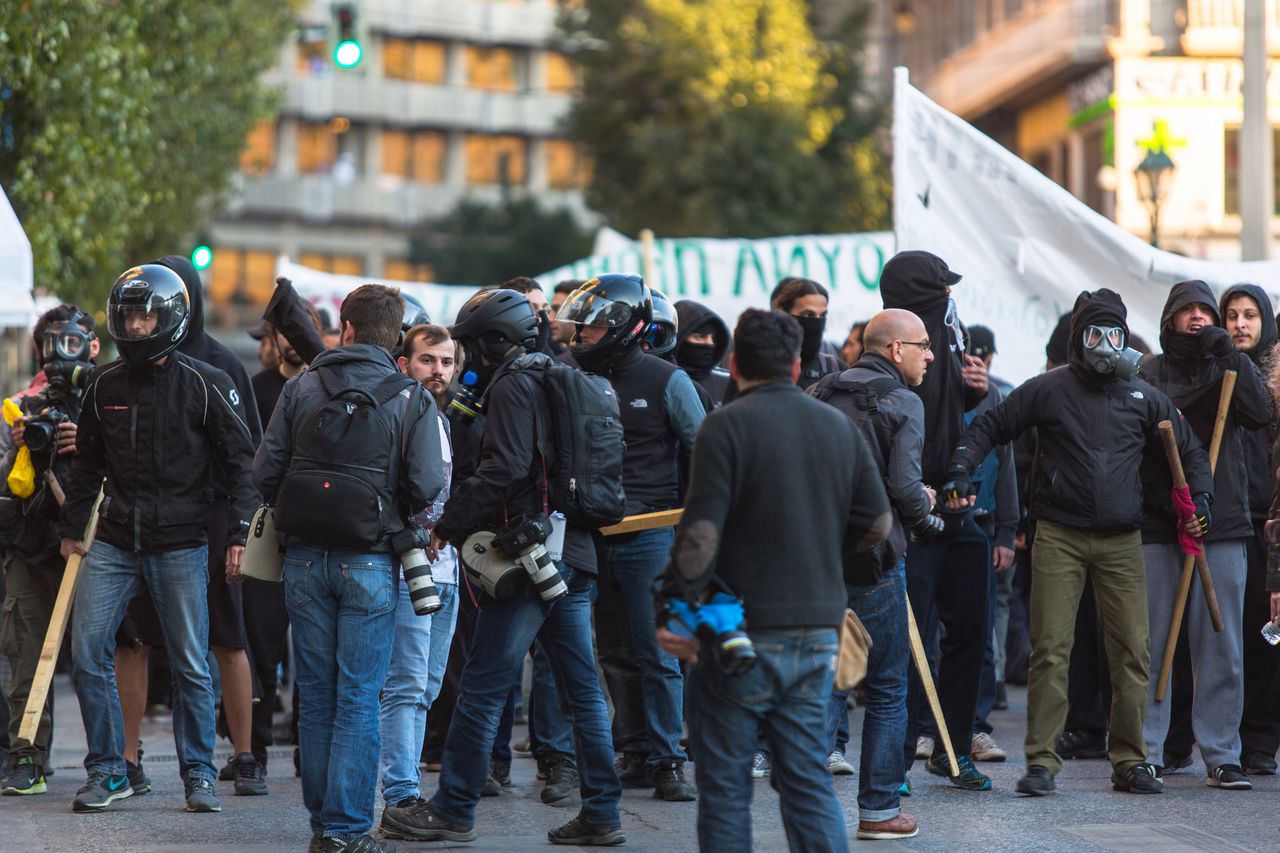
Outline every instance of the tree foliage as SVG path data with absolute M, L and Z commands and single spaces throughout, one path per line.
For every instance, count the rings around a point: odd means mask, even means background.
M 619 229 L 633 233 L 646 226 L 665 236 L 760 236 L 883 228 L 888 223 L 889 179 L 874 136 L 884 113 L 866 92 L 860 57 L 872 0 L 854 0 L 819 18 L 804 0 L 585 0 L 561 13 L 562 47 L 573 55 L 581 73 L 580 93 L 568 119 L 568 132 L 582 144 L 594 167 L 587 202 Z
M 295 0 L 0 0 L 0 179 L 32 243 L 37 286 L 87 306 L 101 306 L 112 281 L 126 267 L 164 253 L 185 253 L 192 235 L 211 217 L 227 188 L 249 129 L 273 110 L 278 96 L 261 82 L 262 72 L 273 64 L 293 18 Z

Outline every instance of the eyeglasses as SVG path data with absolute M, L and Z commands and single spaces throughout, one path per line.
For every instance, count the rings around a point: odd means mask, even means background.
M 924 350 L 930 349 L 931 345 L 931 341 L 928 339 L 921 341 L 908 341 L 899 339 L 895 339 L 895 342 L 905 345 L 909 345 L 918 347 Z

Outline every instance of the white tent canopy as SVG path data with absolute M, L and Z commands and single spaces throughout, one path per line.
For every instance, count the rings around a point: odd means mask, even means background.
M 2 188 L 0 188 L 0 327 L 30 327 L 35 318 L 33 295 L 33 259 L 30 243 Z

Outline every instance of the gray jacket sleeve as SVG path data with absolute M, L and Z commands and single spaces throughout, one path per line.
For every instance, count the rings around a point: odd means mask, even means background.
M 891 396 L 896 411 L 894 420 L 896 425 L 891 441 L 886 480 L 887 490 L 892 506 L 896 507 L 905 523 L 909 525 L 927 516 L 931 510 L 930 498 L 925 491 L 922 479 L 921 462 L 924 440 L 924 407 L 921 398 L 911 391 L 895 391 Z
M 440 423 L 433 397 L 419 386 L 410 389 L 407 405 L 411 406 L 409 424 L 405 432 L 403 451 L 404 468 L 402 477 L 409 506 L 403 507 L 411 518 L 432 505 L 445 483 L 445 470 L 441 450 Z
M 691 454 L 698 430 L 706 416 L 706 412 L 692 380 L 683 370 L 677 370 L 671 376 L 665 388 L 665 404 L 670 424 L 685 452 Z
M 1013 549 L 1020 512 L 1014 456 L 1011 444 L 1006 443 L 998 446 L 996 450 L 998 465 L 994 517 L 995 530 L 994 545 Z
M 292 420 L 293 402 L 299 382 L 304 373 L 286 383 L 277 401 L 275 408 L 254 458 L 253 467 L 253 483 L 267 503 L 274 505 L 279 487 L 291 461 L 293 450 L 292 444 L 293 428 Z

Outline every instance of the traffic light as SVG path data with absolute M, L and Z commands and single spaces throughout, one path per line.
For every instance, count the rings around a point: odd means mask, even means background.
M 362 60 L 363 50 L 356 34 L 356 9 L 354 5 L 348 4 L 342 4 L 334 7 L 337 26 L 337 42 L 333 52 L 334 61 L 340 68 L 353 68 Z
M 200 244 L 195 247 L 192 252 L 190 258 L 192 263 L 197 270 L 203 270 L 209 267 L 213 259 L 213 250 L 206 244 Z

